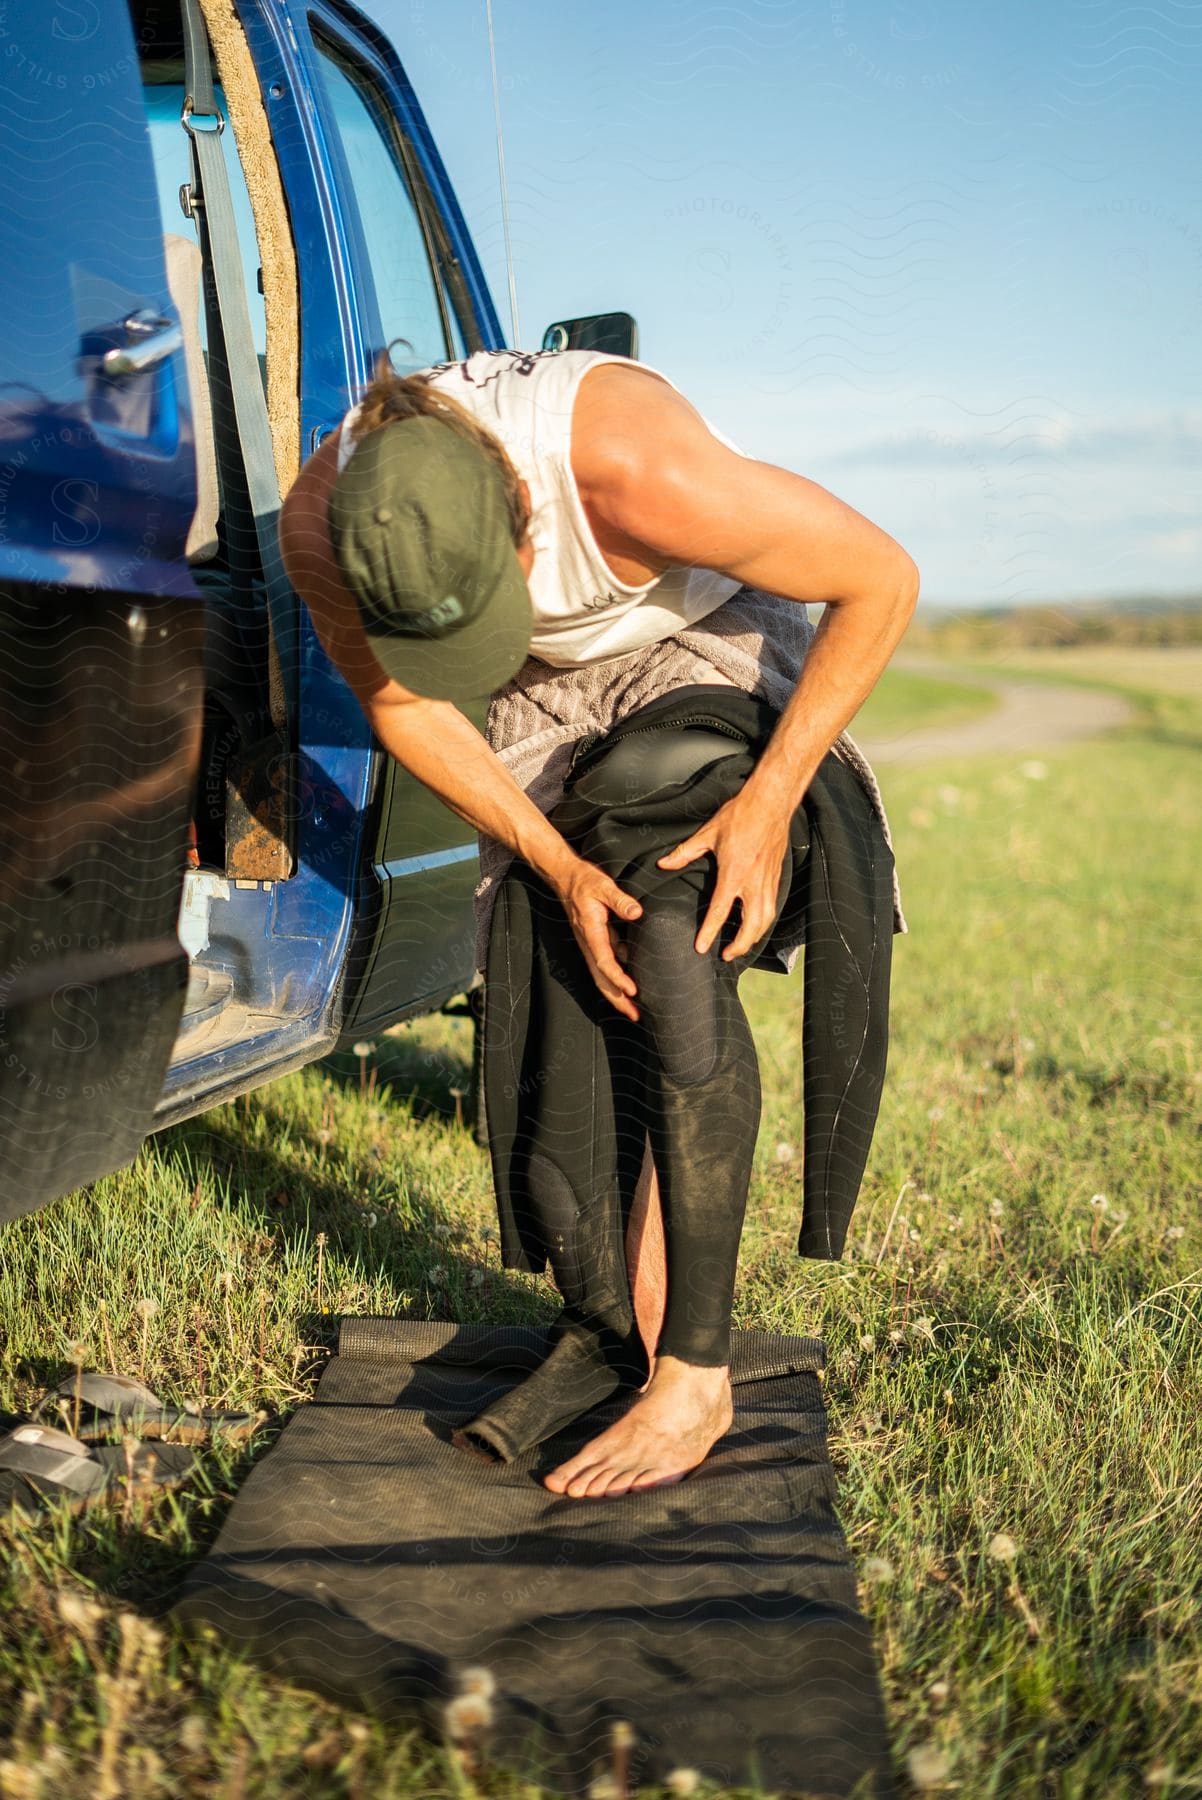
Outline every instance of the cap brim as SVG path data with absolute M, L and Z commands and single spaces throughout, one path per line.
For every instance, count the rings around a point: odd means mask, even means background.
M 527 658 L 534 624 L 529 588 L 516 552 L 510 549 L 508 559 L 502 559 L 502 573 L 479 617 L 439 639 L 403 633 L 380 625 L 367 626 L 367 638 L 373 654 L 386 673 L 399 684 L 424 697 L 466 702 L 486 697 L 505 684 Z

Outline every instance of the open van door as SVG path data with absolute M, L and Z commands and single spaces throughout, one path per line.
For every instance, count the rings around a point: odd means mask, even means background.
M 202 650 L 199 600 L 184 555 L 198 496 L 179 317 L 171 296 L 134 31 L 126 0 L 9 0 L 0 17 L 0 149 L 6 174 L 0 188 L 0 937 L 0 1222 L 32 1209 L 131 1160 L 150 1127 L 181 1010 L 188 965 L 176 934 L 200 727 Z

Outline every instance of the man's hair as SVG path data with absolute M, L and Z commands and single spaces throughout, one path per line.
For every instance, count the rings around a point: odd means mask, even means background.
M 502 479 L 514 545 L 522 544 L 528 533 L 530 512 L 519 485 L 518 473 L 500 441 L 483 427 L 465 407 L 431 383 L 422 373 L 401 375 L 391 366 L 390 347 L 378 357 L 373 378 L 363 395 L 355 422 L 355 440 L 390 422 L 418 416 L 436 417 L 478 448 L 496 467 Z

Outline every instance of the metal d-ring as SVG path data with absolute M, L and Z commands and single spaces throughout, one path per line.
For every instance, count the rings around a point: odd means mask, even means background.
M 192 135 L 196 135 L 196 128 L 191 122 L 195 117 L 216 119 L 216 135 L 220 136 L 225 129 L 226 121 L 221 109 L 215 103 L 212 112 L 197 114 L 194 109 L 193 95 L 185 95 L 179 120 L 184 129 Z

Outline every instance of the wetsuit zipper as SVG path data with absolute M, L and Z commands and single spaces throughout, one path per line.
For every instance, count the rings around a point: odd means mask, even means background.
M 679 727 L 690 728 L 699 727 L 711 730 L 747 745 L 751 742 L 746 732 L 726 720 L 709 715 L 696 714 L 682 720 L 661 721 L 633 727 L 623 732 L 620 725 L 609 730 L 586 733 L 577 743 L 570 759 L 568 773 L 570 778 L 581 772 L 594 751 L 602 745 L 607 749 L 621 737 L 647 732 L 668 730 Z

